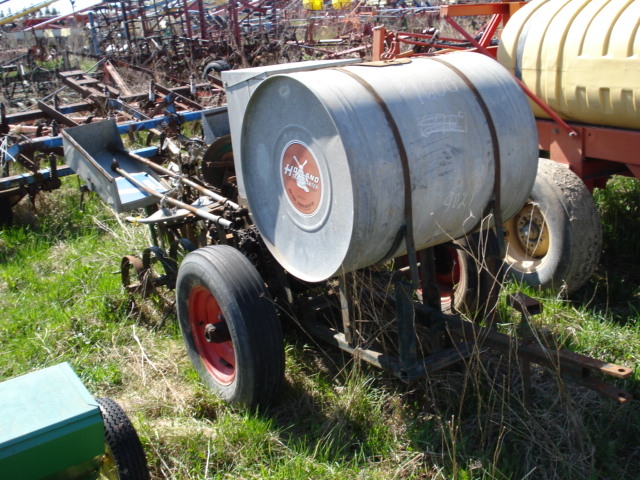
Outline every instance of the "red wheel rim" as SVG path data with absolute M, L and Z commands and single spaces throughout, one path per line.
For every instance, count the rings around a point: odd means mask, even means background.
M 436 281 L 440 292 L 441 302 L 447 302 L 451 300 L 457 285 L 460 281 L 461 273 L 458 252 L 455 247 L 446 245 L 437 247 L 435 252 L 436 270 Z
M 236 364 L 234 348 L 232 341 L 217 343 L 207 342 L 205 335 L 205 329 L 208 324 L 215 324 L 223 319 L 222 311 L 217 301 L 208 289 L 200 285 L 193 287 L 189 295 L 189 319 L 192 337 L 202 362 L 207 371 L 214 377 L 217 382 L 223 385 L 229 385 L 234 381 L 236 372 Z

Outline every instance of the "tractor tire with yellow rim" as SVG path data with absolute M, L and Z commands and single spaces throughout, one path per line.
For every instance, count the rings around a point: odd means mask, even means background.
M 580 178 L 565 166 L 547 159 L 540 159 L 536 179 L 529 199 L 518 213 L 504 224 L 506 249 L 505 263 L 511 276 L 518 281 L 558 293 L 570 294 L 582 287 L 590 279 L 599 260 L 602 248 L 602 228 L 600 218 L 592 196 Z

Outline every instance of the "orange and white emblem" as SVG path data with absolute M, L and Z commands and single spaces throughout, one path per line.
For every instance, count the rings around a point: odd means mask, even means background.
M 322 183 L 321 174 L 316 159 L 310 150 L 304 143 L 297 141 L 288 143 L 282 154 L 281 169 L 283 186 L 290 204 L 302 215 L 310 216 L 316 213 L 321 202 L 322 196 Z

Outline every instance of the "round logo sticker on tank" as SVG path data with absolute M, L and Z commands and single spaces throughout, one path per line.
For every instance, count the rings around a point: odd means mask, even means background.
M 309 148 L 303 143 L 299 141 L 290 141 L 283 150 L 281 165 L 281 171 L 283 186 L 290 205 L 299 213 L 304 216 L 312 216 L 317 212 L 321 204 L 322 196 L 322 180 L 318 163 Z

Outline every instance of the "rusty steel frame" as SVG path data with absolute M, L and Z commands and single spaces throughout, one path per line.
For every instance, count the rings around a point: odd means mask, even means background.
M 550 158 L 557 162 L 568 165 L 583 181 L 590 190 L 596 187 L 603 187 L 608 179 L 614 174 L 625 175 L 633 175 L 640 180 L 640 131 L 602 126 L 597 126 L 582 124 L 570 124 L 577 133 L 574 137 L 560 130 L 553 120 L 541 119 L 536 119 L 539 137 L 539 149 L 550 152 Z
M 346 297 L 355 291 L 350 284 L 354 280 L 348 275 L 342 277 L 337 288 L 338 299 L 335 303 L 325 302 L 318 297 L 307 299 L 301 310 L 300 324 L 305 331 L 327 343 L 335 346 L 359 359 L 389 372 L 404 382 L 410 383 L 429 374 L 434 373 L 477 354 L 492 350 L 515 356 L 521 360 L 520 371 L 525 386 L 529 386 L 531 364 L 542 366 L 561 378 L 593 390 L 623 405 L 633 399 L 632 394 L 604 381 L 601 377 L 612 377 L 618 379 L 627 379 L 633 374 L 632 369 L 566 350 L 561 350 L 543 345 L 540 341 L 536 342 L 520 340 L 513 336 L 500 332 L 493 326 L 484 326 L 464 319 L 459 316 L 442 313 L 439 308 L 414 300 L 415 290 L 402 274 L 395 272 L 387 284 L 393 285 L 393 294 L 382 294 L 388 303 L 395 306 L 397 327 L 398 353 L 392 354 L 359 345 L 354 327 L 358 323 L 371 321 L 366 319 L 356 319 L 351 302 Z M 542 307 L 540 303 L 521 293 L 509 296 L 508 304 L 522 314 L 521 326 L 529 327 L 530 317 L 541 312 Z M 444 333 L 452 343 L 424 354 L 423 348 L 418 348 L 417 326 L 422 326 L 433 339 Z M 324 309 L 335 308 L 337 304 L 342 318 L 343 332 L 319 320 L 318 313 Z

